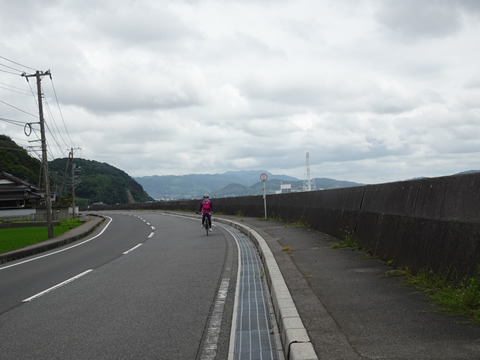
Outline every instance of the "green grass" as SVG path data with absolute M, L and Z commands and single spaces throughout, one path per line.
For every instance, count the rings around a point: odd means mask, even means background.
M 424 270 L 413 276 L 409 276 L 405 281 L 406 284 L 412 285 L 424 293 L 428 300 L 437 305 L 437 311 L 456 316 L 462 316 L 468 318 L 472 323 L 480 324 L 480 265 L 476 277 L 467 278 L 460 281 L 449 281 L 444 277 L 434 273 L 430 270 Z
M 357 246 L 356 242 L 353 238 L 353 232 L 346 229 L 344 231 L 345 235 L 343 241 L 334 243 L 330 246 L 332 249 L 345 248 L 352 248 Z
M 15 228 L 0 229 L 0 253 L 3 253 L 21 248 L 40 242 L 44 241 L 48 239 L 48 235 L 46 226 L 41 227 Z M 80 219 L 70 219 L 64 221 L 58 226 L 54 226 L 53 231 L 55 237 L 61 235 L 72 228 L 81 224 Z

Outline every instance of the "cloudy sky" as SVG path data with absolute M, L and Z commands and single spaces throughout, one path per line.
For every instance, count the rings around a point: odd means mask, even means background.
M 0 1 L 0 134 L 9 135 L 19 145 L 38 150 L 38 125 L 32 124 L 32 134 L 26 137 L 24 124 L 38 121 L 35 79 L 20 76 L 50 69 L 52 76 L 42 80 L 50 159 L 67 156 L 67 149 L 76 148 L 74 156 L 109 163 L 133 176 L 217 173 L 234 170 L 265 170 L 302 179 L 306 176 L 306 152 L 310 155 L 311 175 L 372 184 L 423 176 L 434 177 L 480 168 L 480 0 L 157 0 L 46 0 Z

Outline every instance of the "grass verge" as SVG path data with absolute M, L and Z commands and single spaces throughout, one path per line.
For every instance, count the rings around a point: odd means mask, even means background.
M 43 227 L 14 228 L 0 229 L 0 253 L 3 253 L 21 248 L 44 241 L 48 239 L 48 235 L 46 227 L 42 226 Z M 53 230 L 54 234 L 54 237 L 61 235 L 72 228 L 80 225 L 83 223 L 78 219 L 69 219 L 64 221 L 58 226 L 54 226 Z
M 405 281 L 406 284 L 411 285 L 423 292 L 428 300 L 438 306 L 438 311 L 452 315 L 465 317 L 473 323 L 480 324 L 480 267 L 479 265 L 476 277 L 466 278 L 460 281 L 449 281 L 443 276 L 436 274 L 430 270 L 423 270 L 413 276 L 408 276 Z

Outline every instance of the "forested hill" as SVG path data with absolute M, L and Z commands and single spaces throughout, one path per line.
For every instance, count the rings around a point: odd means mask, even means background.
M 79 158 L 75 158 L 75 181 L 76 185 L 75 189 L 76 205 L 89 205 L 93 203 L 100 202 L 107 204 L 119 204 L 138 202 L 152 201 L 153 199 L 144 191 L 143 187 L 125 172 L 106 163 L 102 163 L 92 160 L 87 160 Z M 56 173 L 57 181 L 63 183 L 64 179 L 68 189 L 71 185 L 71 169 L 65 173 L 67 157 L 62 159 L 57 159 L 49 163 L 50 172 Z
M 101 202 L 108 204 L 142 202 L 154 200 L 144 191 L 142 186 L 125 172 L 108 164 L 95 161 L 76 158 L 75 163 L 76 167 L 75 174 L 75 196 L 77 205 L 89 205 L 95 202 Z M 39 160 L 30 156 L 26 150 L 15 143 L 10 137 L 0 134 L 0 170 L 8 173 L 22 180 L 27 181 L 33 185 L 43 188 L 43 183 L 39 184 L 41 164 Z M 57 200 L 63 199 L 62 203 L 71 204 L 66 199 L 71 198 L 71 164 L 66 167 L 68 159 L 64 158 L 49 162 L 49 168 L 51 189 L 57 196 Z
M 39 186 L 39 178 L 41 163 L 38 159 L 31 157 L 25 149 L 17 145 L 10 137 L 0 134 L 0 170 L 8 173 L 20 179 L 28 182 L 35 186 Z

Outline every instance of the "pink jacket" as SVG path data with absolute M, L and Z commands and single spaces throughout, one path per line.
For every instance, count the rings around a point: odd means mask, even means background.
M 201 203 L 200 209 L 202 213 L 209 213 L 213 211 L 212 208 L 212 202 L 208 199 L 204 199 Z

